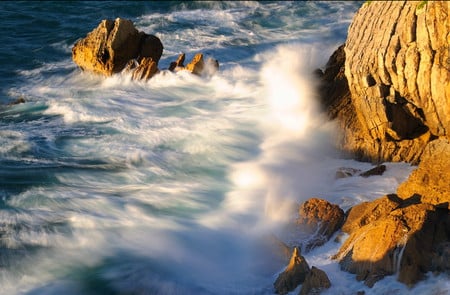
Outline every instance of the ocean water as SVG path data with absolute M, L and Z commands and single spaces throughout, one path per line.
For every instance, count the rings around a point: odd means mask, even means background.
M 311 197 L 321 197 L 340 205 L 345 210 L 358 203 L 392 193 L 414 168 L 404 163 L 387 163 L 386 174 L 366 179 L 355 177 L 335 180 L 334 175 L 339 166 L 368 170 L 372 165 L 341 158 L 332 147 L 333 136 L 338 131 L 320 114 L 311 74 L 314 69 L 323 67 L 333 50 L 343 43 L 352 17 L 363 2 L 205 2 L 124 2 L 120 1 L 82 2 L 30 2 L 0 2 L 0 5 L 0 216 L 0 294 L 274 294 L 273 283 L 287 262 L 275 254 L 269 242 L 272 235 L 278 236 L 284 225 L 295 217 L 296 205 Z M 159 37 L 165 47 L 159 66 L 163 70 L 183 51 L 189 59 L 199 52 L 217 59 L 220 64 L 220 71 L 212 77 L 198 77 L 185 72 L 174 73 L 163 71 L 149 81 L 133 81 L 129 75 L 119 74 L 107 78 L 80 71 L 71 59 L 71 49 L 74 43 L 96 27 L 101 19 L 129 18 L 141 30 Z M 429 278 L 410 289 L 396 282 L 394 276 L 385 278 L 370 289 L 355 280 L 354 275 L 340 271 L 337 263 L 329 258 L 339 249 L 339 243 L 331 241 L 305 255 L 308 263 L 326 271 L 333 285 L 325 294 L 355 294 L 358 290 L 370 294 L 449 294 L 449 277 L 429 274 Z M 6 106 L 19 98 L 26 99 L 24 104 Z

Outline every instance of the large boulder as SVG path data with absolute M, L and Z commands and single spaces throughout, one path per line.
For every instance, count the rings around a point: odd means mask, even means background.
M 288 265 L 284 271 L 280 273 L 276 280 L 274 284 L 275 292 L 278 294 L 286 294 L 294 290 L 299 284 L 303 283 L 306 277 L 310 270 L 310 268 L 308 264 L 304 258 L 300 253 L 299 248 L 295 247 Z
M 420 1 L 368 1 L 357 12 L 349 29 L 345 46 L 337 51 L 330 60 L 322 80 L 327 86 L 322 87 L 321 96 L 328 113 L 344 130 L 339 139 L 340 148 L 355 155 L 360 159 L 377 162 L 388 161 L 397 161 L 418 162 L 427 143 L 437 137 L 450 137 L 450 75 L 449 18 L 450 2 L 442 1 L 426 1 L 426 5 L 420 5 Z M 345 78 L 348 84 L 348 92 L 345 83 Z M 345 58 L 344 67 L 342 62 Z
M 422 156 L 421 161 L 417 169 L 413 171 L 407 180 L 398 187 L 397 193 L 401 198 L 405 199 L 417 194 L 421 196 L 421 200 L 422 202 L 450 207 L 450 141 L 447 139 L 440 139 L 432 141 L 428 144 Z
M 297 225 L 306 237 L 303 241 L 301 246 L 306 252 L 315 247 L 320 246 L 327 242 L 334 233 L 341 227 L 345 217 L 344 211 L 339 206 L 322 199 L 312 198 L 303 203 L 299 208 L 299 216 L 296 221 Z
M 424 277 L 425 273 L 429 271 L 439 271 L 449 265 L 441 262 L 447 254 L 445 246 L 450 237 L 450 217 L 448 208 L 440 208 L 430 204 L 420 203 L 420 198 L 413 198 L 402 200 L 396 196 L 392 195 L 376 201 L 372 204 L 364 204 L 358 206 L 350 212 L 343 229 L 351 234 L 334 257 L 339 260 L 342 269 L 356 274 L 357 280 L 364 280 L 368 286 L 372 286 L 386 275 L 398 274 L 398 280 L 408 285 L 412 285 Z M 374 216 L 369 215 L 372 209 Z
M 153 59 L 157 64 L 162 54 L 163 46 L 160 40 L 155 36 L 146 34 L 138 31 L 130 20 L 118 18 L 115 21 L 111 20 L 103 20 L 92 32 L 88 33 L 86 37 L 77 41 L 72 49 L 72 57 L 75 63 L 82 69 L 109 76 L 123 70 L 130 60 L 137 59 L 139 63 L 142 58 L 149 57 Z

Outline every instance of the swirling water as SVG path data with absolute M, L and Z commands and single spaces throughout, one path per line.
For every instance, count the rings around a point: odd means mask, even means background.
M 408 165 L 387 163 L 389 169 L 383 177 L 375 177 L 370 183 L 359 178 L 333 180 L 336 167 L 349 166 L 363 169 L 370 168 L 369 164 L 340 159 L 330 146 L 335 129 L 320 116 L 314 97 L 314 81 L 309 77 L 315 68 L 322 67 L 333 50 L 345 40 L 348 24 L 362 2 L 119 2 L 1 2 L 0 7 L 0 62 L 0 94 L 0 241 L 0 294 L 273 294 L 272 284 L 285 262 L 275 258 L 264 241 L 291 217 L 294 204 L 313 196 L 320 196 L 347 208 L 356 203 L 392 192 L 413 168 Z M 104 18 L 130 18 L 138 29 L 158 36 L 164 44 L 164 52 L 159 65 L 162 70 L 183 51 L 189 60 L 198 51 L 219 60 L 220 70 L 215 76 L 202 78 L 182 71 L 176 74 L 165 71 L 148 81 L 134 81 L 125 73 L 106 78 L 83 72 L 71 61 L 71 48 L 77 39 L 83 37 Z M 350 294 L 362 289 L 368 294 L 403 294 L 411 291 L 388 277 L 377 288 L 369 289 L 338 269 L 337 264 L 329 258 L 338 247 L 334 242 L 307 255 L 308 262 L 327 270 L 333 285 L 328 294 Z M 439 276 L 417 286 L 413 292 L 445 292 L 449 282 Z M 10 106 L 5 106 L 21 96 L 26 103 Z

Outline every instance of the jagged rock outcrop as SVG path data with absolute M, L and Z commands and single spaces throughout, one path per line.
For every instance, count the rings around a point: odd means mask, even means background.
M 103 20 L 92 32 L 88 33 L 86 37 L 77 41 L 72 49 L 72 57 L 75 63 L 82 69 L 109 76 L 115 73 L 121 72 L 131 60 L 137 60 L 138 64 L 143 58 L 150 58 L 157 64 L 163 52 L 163 45 L 158 37 L 138 31 L 130 20 L 118 18 L 115 20 Z
M 315 247 L 320 246 L 327 242 L 330 238 L 341 226 L 344 220 L 345 215 L 343 210 L 337 205 L 329 203 L 328 201 L 316 198 L 312 198 L 302 204 L 299 208 L 299 216 L 296 222 L 301 231 L 305 234 L 306 237 L 302 243 L 301 248 L 308 251 Z
M 159 72 L 158 64 L 163 52 L 163 45 L 160 39 L 156 36 L 147 34 L 136 29 L 131 21 L 124 19 L 118 18 L 115 20 L 103 20 L 92 32 L 88 33 L 86 37 L 77 41 L 72 49 L 72 57 L 74 62 L 82 69 L 107 76 L 124 71 L 131 72 L 132 78 L 138 80 L 149 79 Z M 170 65 L 169 70 L 176 70 L 185 69 L 196 75 L 212 75 L 218 70 L 219 66 L 217 59 L 208 58 L 205 62 L 201 53 L 196 54 L 192 61 L 186 67 L 183 65 L 185 56 L 183 52 L 178 60 Z
M 185 55 L 183 52 L 174 63 L 173 61 L 169 66 L 169 70 L 177 72 L 181 70 L 187 70 L 194 74 L 199 75 L 213 75 L 218 71 L 219 67 L 219 62 L 213 58 L 209 58 L 205 61 L 202 53 L 199 53 L 194 56 L 190 63 L 185 66 L 184 67 Z
M 416 194 L 421 196 L 421 202 L 445 206 L 450 208 L 450 141 L 447 139 L 439 139 L 431 142 L 426 147 L 422 156 L 421 161 L 417 169 L 413 171 L 407 180 L 398 187 L 397 194 L 404 199 L 408 198 Z
M 398 274 L 398 280 L 408 285 L 412 285 L 422 278 L 426 272 L 447 268 L 446 264 L 441 263 L 446 254 L 445 246 L 450 237 L 450 218 L 448 208 L 442 208 L 426 203 L 421 203 L 420 197 L 415 196 L 404 201 L 395 195 L 389 195 L 370 203 L 363 203 L 352 208 L 348 214 L 348 217 L 341 230 L 351 233 L 334 258 L 339 260 L 342 269 L 356 274 L 357 280 L 364 280 L 366 285 L 371 287 L 379 280 L 388 275 Z
M 284 271 L 280 273 L 275 282 L 274 287 L 277 294 L 286 294 L 294 290 L 299 284 L 303 283 L 306 277 L 310 270 L 310 268 L 308 264 L 304 258 L 300 253 L 299 248 L 295 247 L 288 265 Z
M 125 69 L 125 71 L 130 71 L 132 74 L 132 78 L 136 80 L 149 79 L 159 72 L 158 66 L 156 62 L 150 57 L 144 57 L 141 61 L 140 63 L 135 62 L 134 60 L 129 63 Z
M 311 269 L 306 277 L 304 282 L 298 295 L 319 295 L 323 291 L 331 287 L 331 283 L 327 275 L 324 271 L 319 269 L 314 266 L 313 265 Z
M 417 163 L 427 143 L 437 137 L 450 137 L 450 58 L 450 23 L 449 18 L 450 2 L 442 1 L 428 1 L 420 8 L 420 1 L 373 1 L 362 6 L 356 14 L 349 28 L 348 35 L 344 48 L 340 48 L 331 58 L 322 79 L 326 85 L 321 90 L 322 99 L 330 117 L 337 120 L 338 124 L 344 130 L 339 139 L 340 148 L 351 153 L 360 159 L 377 162 L 386 161 L 404 161 Z M 346 91 L 345 78 L 348 83 Z M 345 80 L 342 74 L 344 70 Z

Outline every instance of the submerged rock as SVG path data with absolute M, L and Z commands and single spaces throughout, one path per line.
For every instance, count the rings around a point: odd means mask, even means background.
M 278 276 L 274 284 L 274 287 L 277 294 L 286 294 L 294 290 L 299 284 L 303 283 L 306 277 L 310 270 L 310 268 L 308 264 L 304 258 L 300 253 L 299 249 L 296 246 L 294 249 L 289 263 L 285 270 Z
M 386 166 L 384 165 L 379 165 L 371 169 L 360 174 L 360 176 L 365 177 L 367 177 L 366 178 L 371 176 L 382 175 L 386 170 Z
M 11 106 L 24 103 L 26 102 L 25 98 L 21 96 L 22 97 L 20 97 L 13 101 L 8 104 L 8 106 Z
M 323 291 L 331 287 L 331 283 L 327 275 L 324 271 L 319 269 L 314 266 L 313 265 L 311 269 L 306 277 L 304 282 L 302 285 L 299 295 L 319 295 Z

